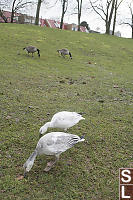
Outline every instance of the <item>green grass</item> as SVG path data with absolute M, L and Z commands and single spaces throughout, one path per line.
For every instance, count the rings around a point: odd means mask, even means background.
M 38 199 L 49 200 L 118 200 L 118 188 L 119 180 L 118 178 L 119 168 L 126 167 L 133 167 L 132 153 L 133 139 L 132 139 L 133 103 L 133 40 L 98 34 L 90 34 L 37 27 L 28 25 L 0 24 L 0 66 L 1 88 L 0 92 L 1 104 L 1 129 L 0 140 L 1 186 L 0 199 L 5 200 L 11 199 L 24 200 Z M 33 168 L 29 173 L 27 179 L 17 180 L 18 176 L 23 175 L 23 165 L 29 156 L 33 151 L 38 141 L 39 129 L 45 122 L 49 121 L 54 113 L 64 110 L 80 112 L 85 112 L 84 116 L 86 120 L 81 122 L 70 129 L 68 132 L 79 135 L 84 135 L 86 141 L 77 145 L 60 156 L 61 158 L 54 168 L 48 174 L 43 171 L 47 161 L 51 158 L 42 156 L 36 158 Z M 26 52 L 21 49 L 30 44 L 38 47 L 41 51 L 40 60 L 35 53 L 34 58 L 28 57 Z M 62 48 L 70 48 L 73 58 L 71 61 L 68 57 L 64 59 L 57 54 L 56 50 Z M 49 132 L 55 130 L 49 128 Z

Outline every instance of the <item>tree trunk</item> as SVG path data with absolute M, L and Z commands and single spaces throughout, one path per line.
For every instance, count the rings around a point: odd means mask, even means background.
M 108 21 L 106 21 L 106 34 L 110 34 L 110 25 Z
M 13 23 L 14 15 L 14 9 L 16 0 L 14 0 L 13 3 L 12 8 L 11 19 L 11 23 Z
M 36 14 L 35 25 L 38 25 L 39 23 L 39 17 L 40 9 L 42 1 L 43 0 L 38 0 L 37 9 Z
M 106 32 L 104 33 L 109 34 L 108 23 L 108 13 L 109 5 L 107 8 L 107 12 L 105 22 Z
M 109 19 L 107 14 L 106 21 L 106 34 L 110 34 L 110 29 L 112 18 L 113 13 L 115 5 L 115 0 L 112 0 L 112 4 L 109 16 Z M 109 10 L 109 7 L 108 8 Z
M 106 34 L 108 34 L 109 36 L 110 32 L 110 27 L 108 25 L 106 28 Z
M 78 13 L 78 31 L 80 31 L 80 15 Z
M 77 0 L 78 4 L 78 31 L 80 31 L 80 21 L 82 8 L 82 0 L 81 1 Z
M 62 11 L 61 21 L 60 25 L 60 29 L 64 28 L 63 27 L 63 23 L 65 12 L 65 5 L 66 1 L 64 0 L 63 0 Z
M 132 40 L 133 38 L 133 13 L 132 16 L 132 28 L 131 26 L 132 30 Z
M 64 13 L 63 12 L 62 14 L 60 26 L 60 29 L 64 28 L 63 27 Z
M 115 6 L 115 0 L 112 0 L 112 5 L 109 18 L 109 25 L 111 25 L 111 22 L 113 13 Z
M 117 8 L 117 2 L 116 0 L 115 10 L 114 17 L 113 26 L 112 35 L 114 35 L 115 31 L 116 20 Z

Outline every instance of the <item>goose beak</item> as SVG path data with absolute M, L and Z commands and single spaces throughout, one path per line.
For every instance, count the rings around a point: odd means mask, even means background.
M 25 170 L 24 174 L 24 178 L 28 177 L 27 176 L 27 172 Z
M 40 132 L 39 136 L 39 140 L 42 136 L 42 135 Z
M 43 133 L 41 132 L 43 132 L 41 128 L 40 127 L 39 133 L 39 137 L 40 139 L 43 135 Z

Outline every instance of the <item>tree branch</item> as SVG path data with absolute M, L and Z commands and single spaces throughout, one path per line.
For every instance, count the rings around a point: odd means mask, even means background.
M 90 2 L 92 9 L 93 7 L 93 9 L 102 19 L 102 20 L 106 21 L 105 20 L 101 14 L 97 11 L 98 7 L 93 5 L 92 1 L 90 0 L 88 1 Z M 102 10 L 99 8 L 102 12 L 104 10 Z
M 20 9 L 20 8 L 24 8 L 25 6 L 26 5 L 32 3 L 30 0 L 30 2 L 26 2 L 22 4 L 17 4 L 17 7 L 16 5 L 14 11 L 16 11 Z
M 124 24 L 125 25 L 129 25 L 132 29 L 133 25 L 127 22 L 123 22 L 118 25 L 123 25 Z

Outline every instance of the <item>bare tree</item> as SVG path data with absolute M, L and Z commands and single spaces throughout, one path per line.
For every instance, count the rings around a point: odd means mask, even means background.
M 36 14 L 35 25 L 38 25 L 39 23 L 39 16 L 42 3 L 45 3 L 46 6 L 50 5 L 50 2 L 46 0 L 38 0 L 37 5 Z M 48 9 L 54 6 L 56 3 L 52 6 L 49 6 Z M 57 2 L 58 0 L 55 1 Z
M 116 0 L 106 0 L 106 4 L 105 9 L 102 2 L 102 1 L 95 0 L 97 1 L 95 1 L 89 0 L 90 2 L 90 4 L 92 8 L 95 12 L 96 13 L 98 14 L 105 23 L 106 29 L 106 34 L 110 34 L 110 28 L 112 20 L 114 10 L 115 6 L 115 4 Z
M 130 26 L 132 30 L 132 40 L 133 38 L 133 4 L 130 3 L 128 6 L 130 11 L 131 16 L 131 20 L 130 18 L 131 22 L 124 22 L 120 23 L 120 25 L 124 24 Z
M 18 0 L 13 0 L 12 7 L 11 21 L 11 23 L 13 23 L 14 15 L 14 13 L 18 11 L 18 10 L 23 8 L 28 4 L 32 3 L 32 1 Z
M 7 18 L 4 14 L 3 9 L 2 11 L 0 7 L 0 18 L 1 16 L 5 23 L 8 23 Z
M 115 4 L 114 13 L 113 26 L 112 35 L 114 35 L 116 22 L 117 12 L 119 7 L 124 0 L 119 0 L 121 1 L 117 0 L 116 0 Z
M 41 5 L 41 4 L 43 0 L 38 0 L 36 14 L 35 25 L 38 25 L 39 23 L 39 16 Z
M 15 10 L 15 6 L 16 0 L 14 0 L 12 6 L 12 10 L 11 19 L 11 23 L 13 23 L 14 15 Z
M 80 22 L 82 10 L 82 0 L 76 0 L 78 5 L 77 7 L 78 11 L 78 31 L 80 31 Z
M 64 16 L 67 10 L 68 4 L 68 0 L 61 0 L 62 8 L 62 14 L 61 19 L 60 28 L 61 30 L 63 26 Z
M 130 3 L 129 7 L 131 15 L 131 22 L 130 26 L 132 29 L 132 40 L 133 38 L 133 9 Z
M 10 2 L 11 4 L 10 0 L 1 0 L 0 3 L 0 17 L 5 21 L 3 22 L 8 23 L 8 19 L 7 18 L 4 14 L 4 13 L 3 9 L 11 7 L 10 6 Z

